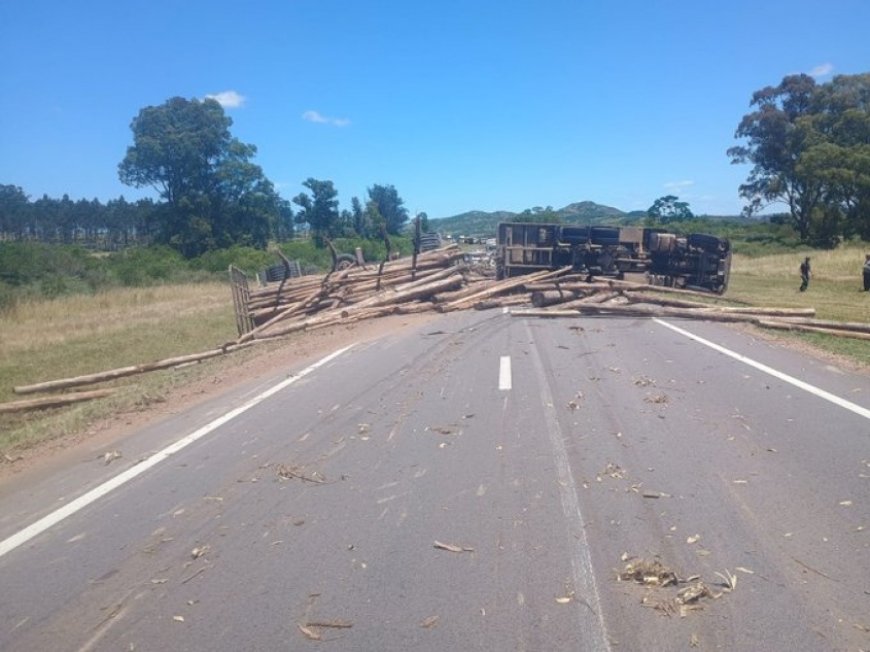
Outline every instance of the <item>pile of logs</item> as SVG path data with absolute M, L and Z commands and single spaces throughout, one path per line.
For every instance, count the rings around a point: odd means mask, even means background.
M 510 311 L 518 317 L 578 317 L 588 315 L 624 315 L 636 317 L 674 317 L 726 322 L 746 322 L 767 328 L 821 333 L 870 340 L 870 324 L 817 320 L 813 308 L 800 309 L 723 306 L 715 302 L 719 299 L 708 293 L 611 279 L 591 280 L 566 268 L 500 280 L 467 264 L 460 249 L 455 245 L 417 255 L 415 259 L 406 258 L 370 266 L 357 266 L 327 274 L 291 278 L 245 293 L 237 321 L 250 326 L 235 340 L 208 351 L 81 376 L 13 388 L 17 394 L 25 394 L 74 388 L 207 359 L 262 341 L 294 333 L 393 314 L 492 308 L 503 306 L 534 306 Z M 106 396 L 113 390 L 99 390 L 0 405 L 0 413 L 54 406 Z

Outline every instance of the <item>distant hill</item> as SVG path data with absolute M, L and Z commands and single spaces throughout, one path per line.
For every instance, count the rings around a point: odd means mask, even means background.
M 564 224 L 605 224 L 610 225 L 635 224 L 644 220 L 647 215 L 646 211 L 637 211 L 625 212 L 613 207 L 603 205 L 590 201 L 574 202 L 549 213 L 555 220 L 548 216 L 546 211 L 540 211 L 536 217 L 530 210 L 519 213 L 508 211 L 485 212 L 481 211 L 470 211 L 453 216 L 429 219 L 430 230 L 445 234 L 479 237 L 495 237 L 497 224 L 504 221 L 521 221 L 532 215 L 532 221 L 557 221 Z M 744 220 L 739 216 L 705 216 L 696 216 L 708 220 Z
M 429 219 L 430 229 L 446 234 L 475 236 L 476 237 L 495 237 L 497 223 L 505 221 L 524 220 L 524 214 L 507 211 L 486 212 L 482 211 L 470 211 L 455 216 Z M 551 213 L 562 223 L 589 224 L 617 224 L 628 221 L 633 221 L 646 216 L 645 211 L 626 213 L 618 209 L 588 201 L 583 201 L 570 204 Z M 542 221 L 539 216 L 536 221 Z

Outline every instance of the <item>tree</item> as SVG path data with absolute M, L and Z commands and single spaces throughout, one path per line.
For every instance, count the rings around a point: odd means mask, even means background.
M 750 105 L 757 109 L 744 116 L 735 133 L 735 138 L 747 138 L 747 144 L 730 148 L 727 152 L 733 164 L 749 163 L 753 165 L 747 181 L 739 187 L 740 195 L 749 201 L 746 212 L 751 213 L 761 209 L 772 203 L 782 202 L 788 206 L 792 224 L 803 240 L 809 239 L 811 220 L 822 199 L 822 186 L 817 177 L 805 175 L 798 167 L 800 156 L 811 136 L 811 130 L 802 118 L 811 114 L 816 85 L 812 77 L 803 74 L 786 76 L 777 87 L 766 87 L 753 94 Z
M 20 187 L 11 185 L 0 185 L 0 233 L 18 239 L 22 237 L 25 227 L 29 220 L 31 211 L 28 197 Z
M 293 198 L 293 202 L 302 208 L 296 215 L 297 223 L 307 223 L 312 231 L 315 243 L 319 247 L 324 246 L 323 237 L 331 238 L 336 237 L 340 232 L 337 192 L 330 180 L 323 181 L 309 178 L 302 184 L 311 191 L 311 196 L 301 193 Z
M 378 213 L 383 219 L 388 234 L 398 235 L 402 227 L 407 221 L 409 217 L 407 209 L 403 206 L 403 202 L 393 185 L 384 186 L 376 184 L 368 189 L 369 205 L 373 203 L 377 206 Z
M 430 233 L 430 227 L 428 215 L 425 211 L 420 213 L 418 213 L 417 217 L 420 221 L 420 227 L 421 233 Z
M 131 124 L 134 142 L 119 165 L 119 180 L 128 185 L 155 188 L 166 204 L 156 213 L 158 242 L 170 244 L 189 257 L 198 255 L 209 249 L 237 244 L 264 247 L 269 236 L 269 227 L 280 212 L 280 199 L 261 169 L 250 161 L 257 149 L 232 137 L 230 130 L 232 121 L 214 99 L 199 100 L 174 97 L 162 105 L 143 108 Z
M 664 224 L 688 220 L 693 219 L 694 216 L 687 202 L 681 202 L 677 196 L 669 195 L 656 199 L 652 206 L 647 211 L 648 216 L 658 222 Z
M 354 196 L 351 201 L 351 220 L 353 229 L 356 234 L 361 237 L 366 237 L 370 236 L 370 225 L 366 214 L 358 197 Z
M 553 209 L 553 207 L 548 205 L 546 208 L 539 206 L 528 208 L 521 212 L 517 217 L 518 221 L 537 223 L 554 223 L 558 224 L 562 222 L 562 218 L 560 214 Z
M 824 210 L 818 212 L 812 224 L 814 239 L 831 242 L 840 234 L 848 236 L 856 235 L 870 241 L 870 72 L 861 75 L 837 76 L 829 83 L 817 88 L 812 115 L 802 118 L 802 125 L 809 135 L 805 149 L 801 154 L 796 169 L 801 176 L 817 179 L 822 186 Z

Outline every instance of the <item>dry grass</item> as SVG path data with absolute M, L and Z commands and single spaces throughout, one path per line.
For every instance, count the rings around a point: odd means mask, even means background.
M 831 251 L 816 251 L 810 253 L 813 276 L 807 291 L 802 293 L 797 290 L 800 284 L 799 265 L 807 253 L 780 254 L 756 258 L 734 256 L 731 281 L 726 297 L 761 306 L 773 306 L 795 308 L 815 307 L 819 319 L 870 323 L 870 293 L 863 292 L 862 269 L 865 254 L 870 248 L 850 246 Z M 870 366 L 870 342 L 815 334 L 790 334 L 777 332 L 776 336 L 845 357 L 861 365 Z
M 833 250 L 822 250 L 809 253 L 798 253 L 778 254 L 761 257 L 734 256 L 731 272 L 739 277 L 746 276 L 768 278 L 779 278 L 796 281 L 795 286 L 800 285 L 799 267 L 804 258 L 810 255 L 814 280 L 850 283 L 857 289 L 861 288 L 861 271 L 866 253 L 870 253 L 870 245 L 863 247 L 851 245 Z
M 14 386 L 91 373 L 213 348 L 234 338 L 236 334 L 230 290 L 225 284 L 212 283 L 155 287 L 143 289 L 119 289 L 91 296 L 74 296 L 51 301 L 36 301 L 19 305 L 14 312 L 0 315 L 0 402 L 22 399 L 12 391 Z M 149 401 L 157 400 L 186 374 L 157 373 L 138 378 L 134 387 L 129 380 L 107 384 L 121 387 L 118 396 L 68 408 L 0 416 L 0 452 L 78 431 L 89 421 L 119 410 L 131 409 Z

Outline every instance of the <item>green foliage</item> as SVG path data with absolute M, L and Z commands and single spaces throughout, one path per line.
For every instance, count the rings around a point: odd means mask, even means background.
M 540 223 L 562 223 L 562 213 L 555 211 L 550 205 L 545 208 L 537 206 L 530 209 L 527 209 L 520 213 L 516 218 L 518 221 Z
M 275 254 L 261 249 L 236 245 L 226 249 L 219 249 L 210 251 L 197 258 L 190 261 L 191 268 L 217 275 L 226 273 L 230 265 L 234 266 L 250 275 L 253 275 L 270 266 L 275 264 Z
M 299 260 L 303 270 L 311 273 L 328 271 L 332 265 L 332 258 L 328 249 L 319 247 L 311 240 L 296 240 L 279 244 L 280 249 L 290 260 Z M 332 242 L 338 254 L 354 254 L 358 246 L 362 251 L 364 260 L 368 263 L 378 263 L 386 257 L 386 247 L 383 241 L 360 238 L 337 238 Z M 411 237 L 403 236 L 390 236 L 391 250 L 405 256 L 410 255 L 413 250 L 413 242 Z M 278 261 L 274 260 L 269 264 L 274 264 Z
M 0 246 L 0 281 L 10 288 L 14 289 L 19 296 L 56 296 L 77 291 L 92 291 L 103 283 L 105 274 L 98 261 L 83 248 L 75 246 L 55 246 L 32 242 L 2 242 Z
M 188 280 L 189 267 L 179 252 L 167 246 L 153 246 L 153 247 L 129 249 L 110 256 L 106 261 L 107 268 L 120 285 L 127 286 L 143 286 L 174 281 Z
M 398 235 L 404 225 L 408 220 L 408 212 L 393 185 L 382 185 L 376 184 L 367 190 L 369 196 L 368 209 L 371 216 L 378 215 L 382 219 L 388 234 Z M 372 223 L 376 222 L 373 216 Z
M 751 105 L 755 109 L 742 119 L 734 136 L 745 143 L 727 150 L 733 163 L 753 165 L 747 181 L 740 186 L 740 194 L 749 202 L 746 209 L 750 213 L 777 202 L 787 205 L 789 218 L 801 241 L 827 247 L 835 246 L 840 237 L 856 235 L 870 239 L 870 74 L 838 76 L 827 84 L 819 85 L 808 75 L 786 76 L 778 86 L 764 88 L 753 94 Z
M 307 223 L 312 233 L 316 245 L 320 247 L 324 246 L 324 238 L 331 239 L 341 235 L 340 215 L 338 209 L 337 191 L 330 180 L 323 181 L 312 178 L 308 178 L 303 184 L 310 191 L 310 195 L 301 193 L 292 199 L 301 209 L 296 216 L 297 223 Z
M 685 222 L 692 219 L 694 216 L 687 202 L 681 202 L 678 197 L 672 195 L 668 195 L 656 199 L 652 206 L 647 211 L 648 216 L 657 222 L 663 224 L 668 224 L 676 222 Z
M 257 149 L 232 137 L 230 133 L 232 121 L 214 99 L 199 100 L 174 97 L 162 105 L 143 108 L 131 124 L 134 141 L 119 166 L 119 177 L 123 183 L 137 187 L 152 186 L 166 203 L 155 214 L 157 242 L 171 245 L 189 259 L 209 250 L 238 244 L 264 248 L 273 227 L 286 222 L 286 206 L 258 165 L 251 163 Z

